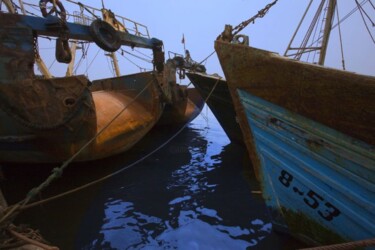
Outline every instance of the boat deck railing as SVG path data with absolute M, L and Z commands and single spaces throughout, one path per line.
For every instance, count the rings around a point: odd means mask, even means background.
M 67 12 L 67 22 L 73 22 L 79 24 L 86 25 L 90 25 L 95 19 L 102 18 L 103 14 L 102 9 L 96 8 L 77 2 L 70 0 L 65 0 L 63 4 Z M 13 6 L 15 14 L 16 13 L 27 15 L 41 16 L 40 10 L 38 5 L 32 2 L 27 2 L 22 0 L 18 0 L 18 3 L 15 4 L 16 0 L 0 0 L 1 11 L 4 11 L 4 5 L 6 9 L 8 7 L 8 11 L 11 12 L 7 4 Z M 122 16 L 114 15 L 116 19 L 120 24 L 123 27 L 131 34 L 142 37 L 150 38 L 149 32 L 147 26 L 144 25 Z M 52 6 L 47 6 L 47 8 L 52 8 Z

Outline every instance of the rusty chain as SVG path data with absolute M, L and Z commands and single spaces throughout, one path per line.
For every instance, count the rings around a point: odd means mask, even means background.
M 251 23 L 254 23 L 257 18 L 262 18 L 265 16 L 272 6 L 276 4 L 278 0 L 275 0 L 275 1 L 267 5 L 266 6 L 266 7 L 259 11 L 258 12 L 256 15 L 245 21 L 244 21 L 231 30 L 233 31 L 232 36 L 234 36 L 238 34 L 241 31 L 248 25 Z
M 40 57 L 38 45 L 38 36 L 36 35 L 34 35 L 33 40 L 33 45 L 34 55 L 36 59 L 39 59 Z

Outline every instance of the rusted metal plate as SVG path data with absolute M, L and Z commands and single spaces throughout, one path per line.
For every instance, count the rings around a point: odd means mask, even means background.
M 0 99 L 0 117 L 2 122 L 0 126 L 0 160 L 12 162 L 58 162 L 65 161 L 79 150 L 90 140 L 96 136 L 98 132 L 108 124 L 119 114 L 115 121 L 82 152 L 75 160 L 82 161 L 93 160 L 106 157 L 127 150 L 145 135 L 155 124 L 159 119 L 163 109 L 157 82 L 155 77 L 147 72 L 127 77 L 122 77 L 103 80 L 111 89 L 106 88 L 91 92 L 84 84 L 85 78 L 74 77 L 48 80 L 36 80 L 34 87 L 22 94 L 17 107 L 20 111 L 18 113 L 13 110 L 14 103 L 7 103 L 16 97 L 2 93 L 7 96 Z M 9 90 L 13 87 L 19 91 L 20 84 L 10 84 L 7 88 L 7 92 L 16 95 L 17 91 Z M 141 90 L 145 90 L 137 99 L 136 96 Z M 31 106 L 26 106 L 29 99 Z M 21 135 L 24 140 L 19 140 Z M 29 111 L 22 110 L 23 107 Z M 14 136 L 18 137 L 10 140 Z

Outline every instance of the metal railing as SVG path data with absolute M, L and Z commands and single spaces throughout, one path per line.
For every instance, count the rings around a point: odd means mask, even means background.
M 64 4 L 66 11 L 67 20 L 76 23 L 84 25 L 90 25 L 95 19 L 102 18 L 103 14 L 102 9 L 92 7 L 75 1 L 69 0 L 65 0 Z M 32 15 L 41 16 L 39 5 L 21 0 L 0 0 L 0 11 L 4 11 L 4 6 L 10 12 L 8 6 L 13 6 L 16 13 L 21 13 L 25 15 Z M 150 35 L 147 26 L 122 16 L 118 15 L 114 15 L 118 23 L 123 27 L 130 33 L 137 36 L 148 38 L 150 38 Z M 80 10 L 72 10 L 76 7 Z

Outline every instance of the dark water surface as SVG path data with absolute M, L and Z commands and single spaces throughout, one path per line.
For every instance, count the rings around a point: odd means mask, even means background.
M 16 224 L 27 224 L 40 231 L 45 238 L 61 249 L 296 249 L 298 244 L 286 236 L 273 232 L 269 216 L 260 195 L 256 194 L 259 189 L 252 172 L 246 150 L 240 146 L 230 143 L 220 126 L 209 113 L 208 121 L 201 115 L 161 149 L 137 164 L 99 184 L 57 200 L 26 210 L 17 219 Z M 158 128 L 127 153 L 115 157 L 90 163 L 74 164 L 67 169 L 63 176 L 44 191 L 38 199 L 43 199 L 87 183 L 119 170 L 149 153 L 168 140 L 179 128 Z M 14 166 L 4 165 L 3 172 L 5 178 L 2 182 L 2 188 L 9 203 L 13 203 L 23 198 L 28 190 L 41 182 L 48 176 L 51 166 Z

